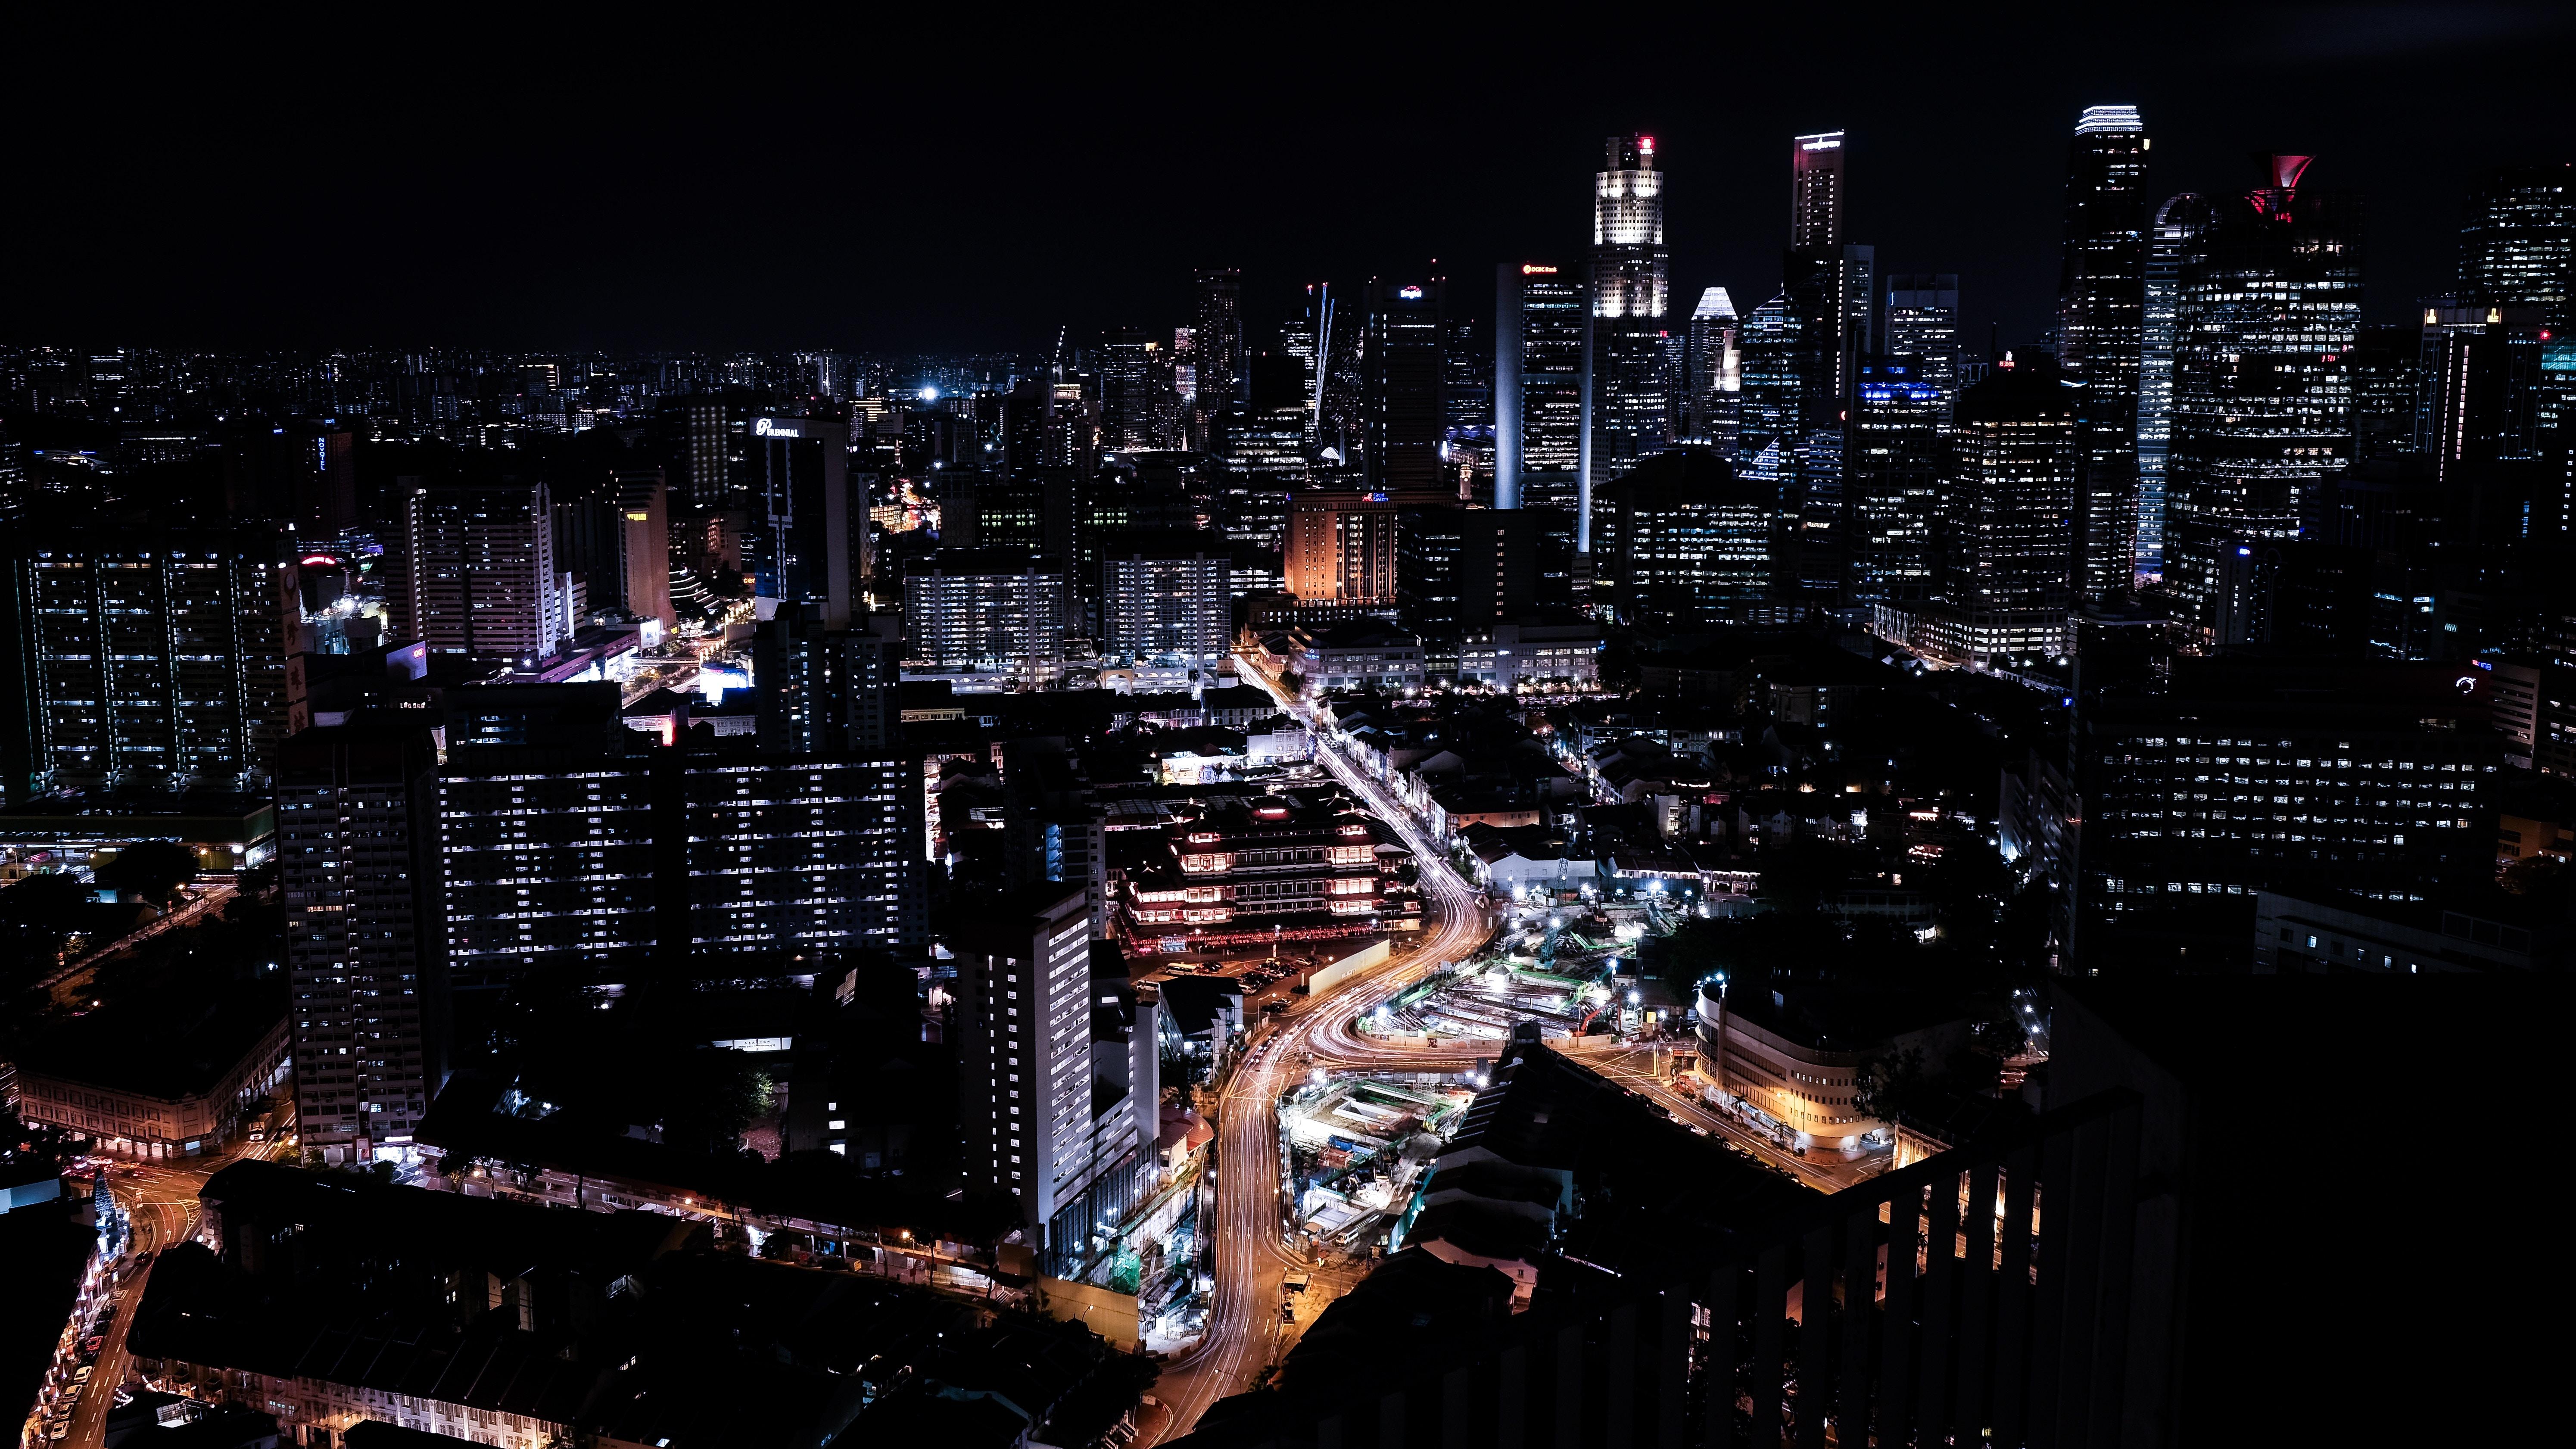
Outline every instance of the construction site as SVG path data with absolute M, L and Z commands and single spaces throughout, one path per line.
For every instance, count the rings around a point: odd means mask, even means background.
M 1485 1040 L 1501 1046 L 1517 1023 L 1537 1022 L 1545 1040 L 1635 1028 L 1637 1014 L 1613 982 L 1646 934 L 1669 932 L 1676 922 L 1650 905 L 1618 905 L 1579 911 L 1532 906 L 1519 910 L 1485 955 L 1428 976 L 1358 1023 L 1367 1034 L 1432 1044 Z
M 1279 1107 L 1284 1177 L 1293 1225 L 1309 1252 L 1364 1256 L 1383 1240 L 1396 1215 L 1404 1209 L 1416 1179 L 1472 1101 L 1477 1084 L 1470 1073 L 1337 1077 L 1320 1075 L 1282 1098 Z

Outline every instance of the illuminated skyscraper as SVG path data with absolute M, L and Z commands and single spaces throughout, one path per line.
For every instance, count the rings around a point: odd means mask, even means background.
M 1840 131 L 1793 137 L 1791 248 L 1821 251 L 1841 246 L 1844 238 L 1844 133 Z
M 1658 343 L 1669 301 L 1669 256 L 1664 227 L 1664 179 L 1653 136 L 1629 135 L 1608 138 L 1603 168 L 1595 176 L 1591 327 L 1587 345 L 1588 403 L 1579 489 L 1585 515 L 1593 484 L 1622 474 L 1640 457 L 1664 445 L 1667 411 L 1660 380 Z M 1578 526 L 1578 547 L 1589 552 L 1588 529 Z
M 1882 291 L 1886 303 L 1882 321 L 1882 350 L 1887 356 L 1914 358 L 1912 381 L 1939 388 L 1944 425 L 1960 385 L 1958 326 L 1959 304 L 1958 277 L 1954 274 L 1892 274 L 1883 280 Z
M 2461 300 L 2490 306 L 2535 308 L 2539 324 L 2556 332 L 2570 326 L 2571 267 L 2576 267 L 2576 164 L 2563 163 L 2497 168 L 2479 173 L 2473 181 L 2464 211 L 2459 279 Z
M 1958 397 L 1940 508 L 1938 603 L 1928 614 L 1928 642 L 1933 653 L 1953 663 L 1984 665 L 2042 661 L 2061 656 L 2072 647 L 2077 447 L 2076 392 L 2047 358 L 2032 358 L 2018 365 L 2001 364 Z
M 1373 492 L 1427 492 L 1441 487 L 1440 447 L 1445 433 L 1443 309 L 1446 283 L 1436 276 L 1421 284 L 1372 279 L 1367 290 L 1367 335 L 1363 350 L 1366 375 L 1364 398 L 1366 475 Z
M 1925 375 L 1921 360 L 1903 356 L 1868 359 L 1861 366 L 1843 459 L 1843 492 L 1850 514 L 1851 591 L 1856 601 L 1917 601 L 1928 594 L 1933 579 L 1932 529 L 1938 492 L 1941 435 L 1952 399 Z
M 2142 185 L 2147 138 L 2134 106 L 2087 107 L 2076 128 L 2070 152 L 2059 306 L 2058 362 L 2081 389 L 2082 464 L 2078 588 L 2087 600 L 2128 594 L 2137 568 L 2136 440 L 2146 241 Z
M 1687 360 L 1688 437 L 1712 446 L 1723 458 L 1735 457 L 1742 374 L 1738 316 L 1724 287 L 1707 287 L 1693 313 L 1687 329 Z
M 2165 564 L 2166 476 L 2170 443 L 2174 353 L 2182 261 L 2210 222 L 2207 204 L 2196 194 L 2185 193 L 2169 198 L 2156 211 L 2147 246 L 2142 297 L 2137 447 L 2139 472 L 2137 568 L 2142 576 L 2161 577 Z
M 1159 347 L 1147 332 L 1131 327 L 1112 332 L 1101 347 L 1097 364 L 1102 405 L 1102 444 L 1111 452 L 1158 447 L 1159 414 L 1154 384 L 1154 362 Z
M 1244 349 L 1240 310 L 1241 274 L 1237 268 L 1203 269 L 1196 274 L 1197 312 L 1193 343 L 1197 407 L 1203 413 L 1213 413 L 1238 395 Z
M 2274 156 L 2271 184 L 2226 202 L 2182 265 L 2175 349 L 2172 439 L 2167 467 L 2166 575 L 2188 643 L 2216 643 L 2223 550 L 2300 536 L 2304 524 L 2319 518 L 2353 457 L 2349 353 L 2358 328 L 2361 284 L 2361 197 L 2298 187 L 2308 157 Z
M 1587 326 L 1584 286 L 1577 278 L 1548 263 L 1504 263 L 1497 268 L 1495 400 L 1497 508 L 1550 507 L 1575 512 L 1582 426 L 1584 339 Z

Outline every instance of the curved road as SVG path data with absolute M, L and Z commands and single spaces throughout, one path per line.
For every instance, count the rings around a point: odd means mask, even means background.
M 1437 923 L 1388 962 L 1346 982 L 1330 995 L 1300 1004 L 1257 1040 L 1222 1092 L 1212 1173 L 1215 1197 L 1213 1220 L 1202 1226 L 1214 1244 L 1214 1295 L 1200 1347 L 1164 1371 L 1156 1393 L 1169 1417 L 1147 1444 L 1188 1434 L 1211 1403 L 1247 1389 L 1275 1357 L 1284 1274 L 1311 1265 L 1283 1243 L 1276 1102 L 1306 1072 L 1317 1066 L 1398 1070 L 1459 1070 L 1498 1053 L 1493 1043 L 1416 1048 L 1362 1041 L 1353 1029 L 1358 1018 L 1444 962 L 1464 960 L 1484 945 L 1493 928 L 1481 896 L 1421 834 L 1412 817 L 1378 785 L 1338 756 L 1317 729 L 1318 759 L 1333 776 L 1395 830 L 1415 856 L 1430 917 Z M 1311 708 L 1287 697 L 1246 661 L 1244 671 L 1314 731 Z
M 217 1156 L 155 1163 L 119 1163 L 109 1169 L 112 1192 L 128 1215 L 133 1234 L 119 1270 L 120 1288 L 114 1316 L 93 1369 L 90 1389 L 84 1393 L 61 1449 L 93 1449 L 103 1443 L 104 1420 L 113 1403 L 113 1389 L 124 1381 L 129 1366 L 126 1338 L 158 1252 L 188 1240 L 198 1229 L 200 1189 L 222 1167 L 246 1157 L 286 1161 L 292 1149 L 282 1139 L 260 1144 L 242 1143 Z

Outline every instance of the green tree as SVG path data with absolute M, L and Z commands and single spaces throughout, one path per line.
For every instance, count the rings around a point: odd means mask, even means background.
M 170 898 L 180 886 L 194 879 L 199 869 L 195 852 L 176 842 L 146 839 L 127 846 L 95 872 L 100 883 L 118 891 L 121 897 L 129 894 L 156 901 Z

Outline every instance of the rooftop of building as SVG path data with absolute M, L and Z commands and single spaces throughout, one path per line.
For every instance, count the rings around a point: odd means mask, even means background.
M 138 1313 L 132 1344 L 139 1355 L 314 1379 L 571 1423 L 588 1433 L 685 1449 L 884 1441 L 881 1429 L 917 1421 L 903 1410 L 876 1417 L 911 1384 L 942 1400 L 1003 1404 L 1018 1426 L 1003 1437 L 1090 1444 L 1134 1404 L 1142 1367 L 1080 1326 L 1037 1319 L 877 1277 L 770 1262 L 708 1249 L 702 1225 L 648 1215 L 565 1212 L 309 1173 L 329 1193 L 394 1214 L 377 1229 L 352 1235 L 340 1204 L 290 1188 L 291 1201 L 260 1204 L 249 1234 L 233 1231 L 233 1217 L 251 1211 L 220 1173 L 207 1192 L 227 1191 L 225 1254 L 192 1243 L 164 1254 Z M 599 1239 L 566 1313 L 544 1296 L 565 1237 Z M 448 1288 L 455 1271 L 502 1279 L 503 1301 L 487 1309 L 480 1289 L 458 1302 Z M 925 1418 L 979 1438 L 1002 1423 L 981 1426 L 934 1409 Z M 434 1225 L 384 1194 L 440 1200 Z
M 290 1003 L 289 983 L 283 969 L 231 978 L 214 975 L 211 966 L 206 973 L 168 972 L 149 990 L 124 990 L 107 1006 L 70 1018 L 25 1041 L 17 1063 L 23 1071 L 171 1101 L 211 1091 L 268 1036 L 284 1027 Z

